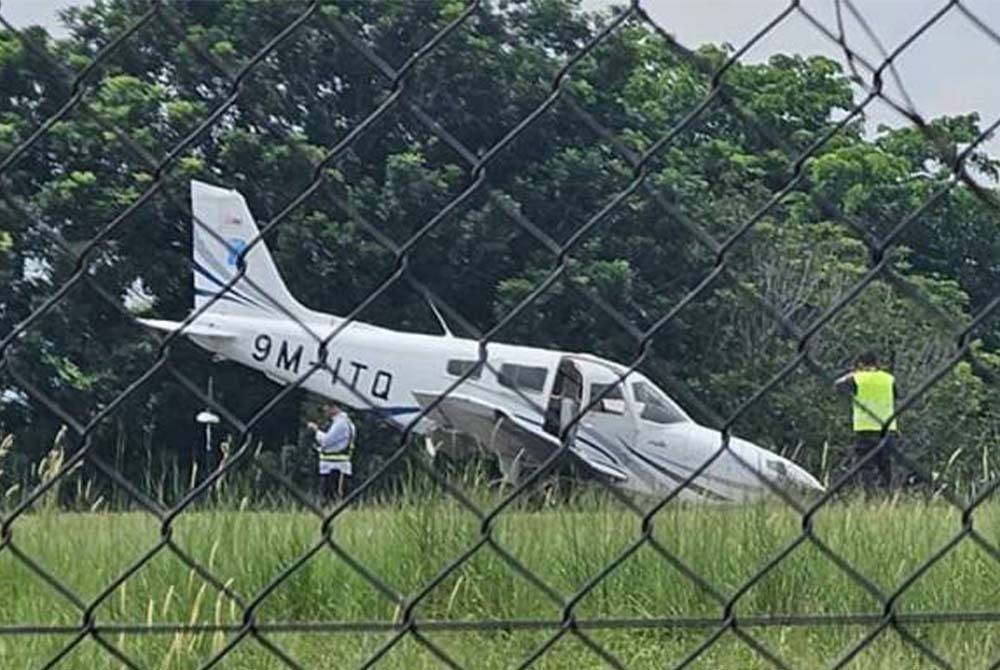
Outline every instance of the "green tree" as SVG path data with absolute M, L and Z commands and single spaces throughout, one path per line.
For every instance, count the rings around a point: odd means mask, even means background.
M 349 0 L 324 6 L 238 78 L 241 68 L 306 9 L 304 3 L 170 2 L 132 37 L 114 48 L 85 80 L 84 98 L 3 172 L 0 238 L 0 323 L 6 333 L 75 275 L 79 254 L 87 252 L 88 268 L 80 283 L 11 347 L 8 358 L 18 374 L 85 423 L 155 363 L 157 343 L 122 313 L 123 306 L 177 319 L 191 309 L 190 224 L 186 210 L 187 180 L 199 178 L 242 190 L 258 220 L 269 221 L 313 180 L 317 163 L 393 94 L 392 74 L 464 9 L 456 2 L 378 3 Z M 501 332 L 501 339 L 598 353 L 627 362 L 637 355 L 635 340 L 592 303 L 595 296 L 646 329 L 702 282 L 719 260 L 713 244 L 740 235 L 724 256 L 726 272 L 658 333 L 646 370 L 706 419 L 731 414 L 796 355 L 795 342 L 761 309 L 760 298 L 798 328 L 806 328 L 867 272 L 871 260 L 860 235 L 836 211 L 879 238 L 950 183 L 948 159 L 980 132 L 974 115 L 934 120 L 935 143 L 918 131 L 883 129 L 869 139 L 859 118 L 822 145 L 805 164 L 805 176 L 745 234 L 740 230 L 793 178 L 798 154 L 824 136 L 855 103 L 849 81 L 834 62 L 819 56 L 779 55 L 761 64 L 731 66 L 723 79 L 728 102 L 719 97 L 643 164 L 645 183 L 571 247 L 560 281 Z M 396 270 L 397 258 L 379 237 L 403 243 L 476 180 L 469 164 L 446 137 L 420 122 L 424 112 L 474 155 L 482 155 L 544 102 L 559 68 L 607 21 L 569 0 L 520 0 L 487 4 L 416 64 L 404 82 L 402 97 L 326 167 L 325 184 L 267 235 L 293 292 L 311 307 L 341 314 L 351 311 Z M 731 52 L 706 45 L 692 61 L 644 26 L 628 22 L 578 62 L 565 84 L 566 95 L 486 165 L 482 187 L 411 249 L 408 271 L 481 331 L 492 327 L 557 268 L 558 257 L 517 221 L 520 216 L 561 245 L 635 180 L 635 158 L 673 130 L 712 90 L 706 64 L 721 65 Z M 893 272 L 945 315 L 946 325 L 883 277 L 810 340 L 811 353 L 826 370 L 839 372 L 858 349 L 874 344 L 894 358 L 903 387 L 912 390 L 947 356 L 951 335 L 997 293 L 997 210 L 963 184 L 951 187 L 901 235 L 891 258 Z M 983 435 L 996 435 L 997 392 L 982 370 L 996 367 L 997 329 L 976 332 L 982 367 L 959 367 L 907 417 L 911 454 L 928 469 L 968 478 L 981 471 Z M 201 437 L 190 418 L 201 405 L 165 369 L 138 389 L 93 436 L 101 453 L 142 449 L 156 456 L 121 463 L 130 475 L 144 476 L 156 460 L 186 462 Z M 841 454 L 848 440 L 845 401 L 804 368 L 744 414 L 738 427 L 744 435 L 780 450 L 801 446 L 800 460 L 816 469 L 824 441 Z M 8 33 L 0 37 L 0 153 L 7 155 L 70 99 L 72 80 Z M 28 33 L 56 59 L 79 71 L 149 8 L 138 0 L 110 0 L 65 12 L 69 37 L 55 41 L 36 28 Z M 210 366 L 205 355 L 180 341 L 170 348 L 170 362 L 201 385 L 211 370 L 222 402 L 246 420 L 277 392 L 271 382 L 231 365 Z M 406 280 L 397 282 L 360 316 L 366 321 L 427 331 L 437 326 Z M 27 459 L 43 453 L 59 424 L 42 403 L 0 403 Z M 295 393 L 254 426 L 267 451 L 296 440 L 303 397 Z M 998 172 L 995 161 L 974 151 L 969 164 L 991 189 Z M 343 38 L 340 29 L 381 58 L 383 72 Z M 384 456 L 398 441 L 381 433 L 365 445 Z M 583 107 L 607 132 L 597 134 L 573 108 Z M 9 399 L 22 397 L 8 372 L 2 372 Z M 113 230 L 104 228 L 151 191 Z M 944 433 L 962 425 L 958 442 Z M 216 122 L 194 134 L 213 112 Z

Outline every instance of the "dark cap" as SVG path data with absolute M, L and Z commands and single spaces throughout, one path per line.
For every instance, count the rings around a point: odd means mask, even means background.
M 866 350 L 857 355 L 856 362 L 857 366 L 874 367 L 878 365 L 878 357 L 874 350 Z

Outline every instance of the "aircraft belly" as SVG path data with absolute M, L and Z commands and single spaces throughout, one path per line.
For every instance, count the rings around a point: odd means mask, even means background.
M 636 446 L 619 436 L 616 440 L 601 432 L 582 427 L 575 435 L 571 450 L 599 478 L 630 492 L 657 497 L 672 495 L 681 500 L 717 502 L 740 501 L 758 497 L 766 491 L 749 471 L 737 472 L 738 462 L 729 454 L 722 454 L 694 479 L 690 478 L 715 452 L 704 445 L 688 443 L 684 435 L 676 435 L 666 444 Z M 470 435 L 484 448 L 498 457 L 505 472 L 528 473 L 561 448 L 555 437 L 541 432 L 541 420 L 529 416 L 515 415 L 482 399 L 452 395 L 433 406 L 428 417 L 439 425 Z M 430 393 L 414 393 L 421 406 L 429 407 L 437 396 Z
M 679 487 L 684 487 L 677 495 L 679 499 L 723 502 L 749 500 L 760 496 L 764 490 L 748 471 L 745 476 L 740 476 L 732 469 L 733 463 L 725 462 L 727 458 L 735 462 L 730 454 L 721 454 L 703 470 L 704 463 L 713 457 L 713 453 L 692 449 L 675 441 L 676 447 L 652 446 L 647 445 L 637 448 L 625 445 L 637 478 L 650 488 L 650 492 L 658 496 L 665 496 L 672 493 Z M 697 476 L 690 478 L 697 471 Z

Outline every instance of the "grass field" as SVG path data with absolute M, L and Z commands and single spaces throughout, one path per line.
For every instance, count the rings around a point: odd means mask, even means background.
M 418 621 L 527 620 L 554 622 L 545 628 L 480 631 L 425 628 L 421 632 L 465 668 L 515 668 L 557 630 L 562 608 L 513 570 L 489 547 L 485 547 L 431 591 L 414 610 Z M 334 526 L 334 537 L 347 553 L 402 595 L 414 594 L 479 538 L 480 521 L 454 503 L 435 499 L 419 504 L 364 506 L 347 512 Z M 511 510 L 495 523 L 495 540 L 557 592 L 569 598 L 642 533 L 639 519 L 611 501 L 538 511 Z M 943 504 L 858 502 L 833 505 L 816 517 L 815 534 L 886 591 L 894 589 L 961 530 L 960 514 Z M 656 517 L 655 538 L 723 593 L 731 594 L 802 531 L 799 517 L 778 504 L 742 508 L 668 508 Z M 317 519 L 303 512 L 197 511 L 183 514 L 174 525 L 173 540 L 248 600 L 321 537 Z M 160 538 L 158 521 L 140 513 L 47 513 L 24 516 L 13 527 L 14 546 L 36 559 L 87 602 Z M 101 625 L 192 624 L 240 625 L 242 613 L 237 605 L 196 576 L 178 559 L 164 551 L 100 603 L 95 616 Z M 402 610 L 326 548 L 264 599 L 257 612 L 258 623 L 344 621 L 393 623 Z M 723 607 L 646 545 L 575 605 L 577 620 L 683 617 L 719 619 Z M 810 544 L 803 545 L 738 599 L 737 616 L 881 614 L 882 605 Z M 902 613 L 1000 611 L 1000 565 L 970 542 L 964 542 L 901 594 L 896 609 Z M 714 632 L 713 626 L 695 625 L 630 629 L 591 623 L 585 633 L 630 668 L 672 668 Z M 870 622 L 843 624 L 749 626 L 741 629 L 792 668 L 829 667 L 874 627 Z M 79 624 L 80 611 L 4 551 L 0 551 L 0 627 Z M 362 664 L 393 636 L 391 632 L 273 630 L 265 636 L 307 668 L 351 668 Z M 163 669 L 198 668 L 231 638 L 231 632 L 166 633 L 107 633 L 107 638 L 142 668 Z M 905 629 L 956 667 L 987 667 L 1000 658 L 1000 623 L 915 623 Z M 42 667 L 73 635 L 0 635 L 0 669 Z M 912 668 L 935 667 L 890 629 L 850 663 L 851 668 Z M 756 668 L 773 666 L 729 630 L 689 668 Z M 610 667 L 570 632 L 531 667 L 579 669 Z M 400 669 L 446 667 L 408 634 L 373 667 Z M 249 637 L 216 667 L 230 670 L 286 667 Z M 87 639 L 56 667 L 93 670 L 124 667 Z M 976 529 L 992 541 L 1000 540 L 1000 507 L 984 507 L 976 516 Z

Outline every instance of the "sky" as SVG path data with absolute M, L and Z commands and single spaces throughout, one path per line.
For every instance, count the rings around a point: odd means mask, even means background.
M 920 113 L 927 118 L 948 114 L 979 112 L 984 128 L 1000 118 L 1000 36 L 996 41 L 953 7 L 932 28 L 899 54 L 896 68 L 905 90 Z M 747 44 L 759 30 L 789 6 L 789 0 L 646 0 L 641 4 L 659 25 L 690 49 L 705 43 L 729 43 L 738 49 Z M 849 11 L 848 5 L 857 9 L 888 52 L 894 50 L 937 11 L 950 3 L 946 0 L 840 0 L 846 36 L 851 48 L 871 62 L 881 62 L 880 50 Z M 847 65 L 841 47 L 826 37 L 796 9 L 741 56 L 744 62 L 760 62 L 775 53 L 823 54 Z M 0 0 L 0 13 L 15 26 L 42 24 L 58 34 L 61 30 L 55 13 L 70 4 L 84 4 L 88 0 Z M 962 4 L 1000 35 L 1000 0 L 963 0 Z M 802 0 L 801 6 L 835 33 L 837 32 L 836 8 L 838 0 Z M 869 109 L 870 129 L 882 123 L 897 126 L 908 122 L 887 105 L 877 100 Z M 901 102 L 905 100 L 899 88 L 890 78 L 885 92 Z M 611 6 L 610 0 L 581 0 L 588 10 Z M 1000 157 L 1000 132 L 987 144 L 991 153 Z
M 900 53 L 895 63 L 903 88 L 923 117 L 979 112 L 983 129 L 1000 118 L 1000 37 L 996 41 L 953 7 L 932 27 Z M 790 5 L 789 0 L 647 0 L 641 4 L 652 18 L 685 47 L 693 48 L 706 43 L 728 43 L 739 49 L 750 42 L 756 33 Z M 856 0 L 840 3 L 847 44 L 872 64 L 884 60 L 878 47 L 848 10 L 848 3 L 856 9 L 888 53 L 892 52 L 949 2 L 945 0 Z M 822 54 L 839 62 L 847 69 L 847 60 L 840 45 L 830 40 L 797 9 L 775 26 L 740 58 L 744 62 L 761 62 L 775 53 Z M 1000 0 L 963 0 L 963 5 L 996 33 L 1000 33 Z M 837 35 L 837 0 L 802 0 L 799 5 Z M 870 130 L 883 123 L 894 127 L 910 122 L 878 99 L 868 109 Z M 886 93 L 901 103 L 905 98 L 891 77 L 886 79 Z M 1000 157 L 1000 132 L 988 144 L 989 153 Z M 587 8 L 600 8 L 612 4 L 604 0 L 583 0 Z M 871 73 L 860 71 L 871 84 Z

